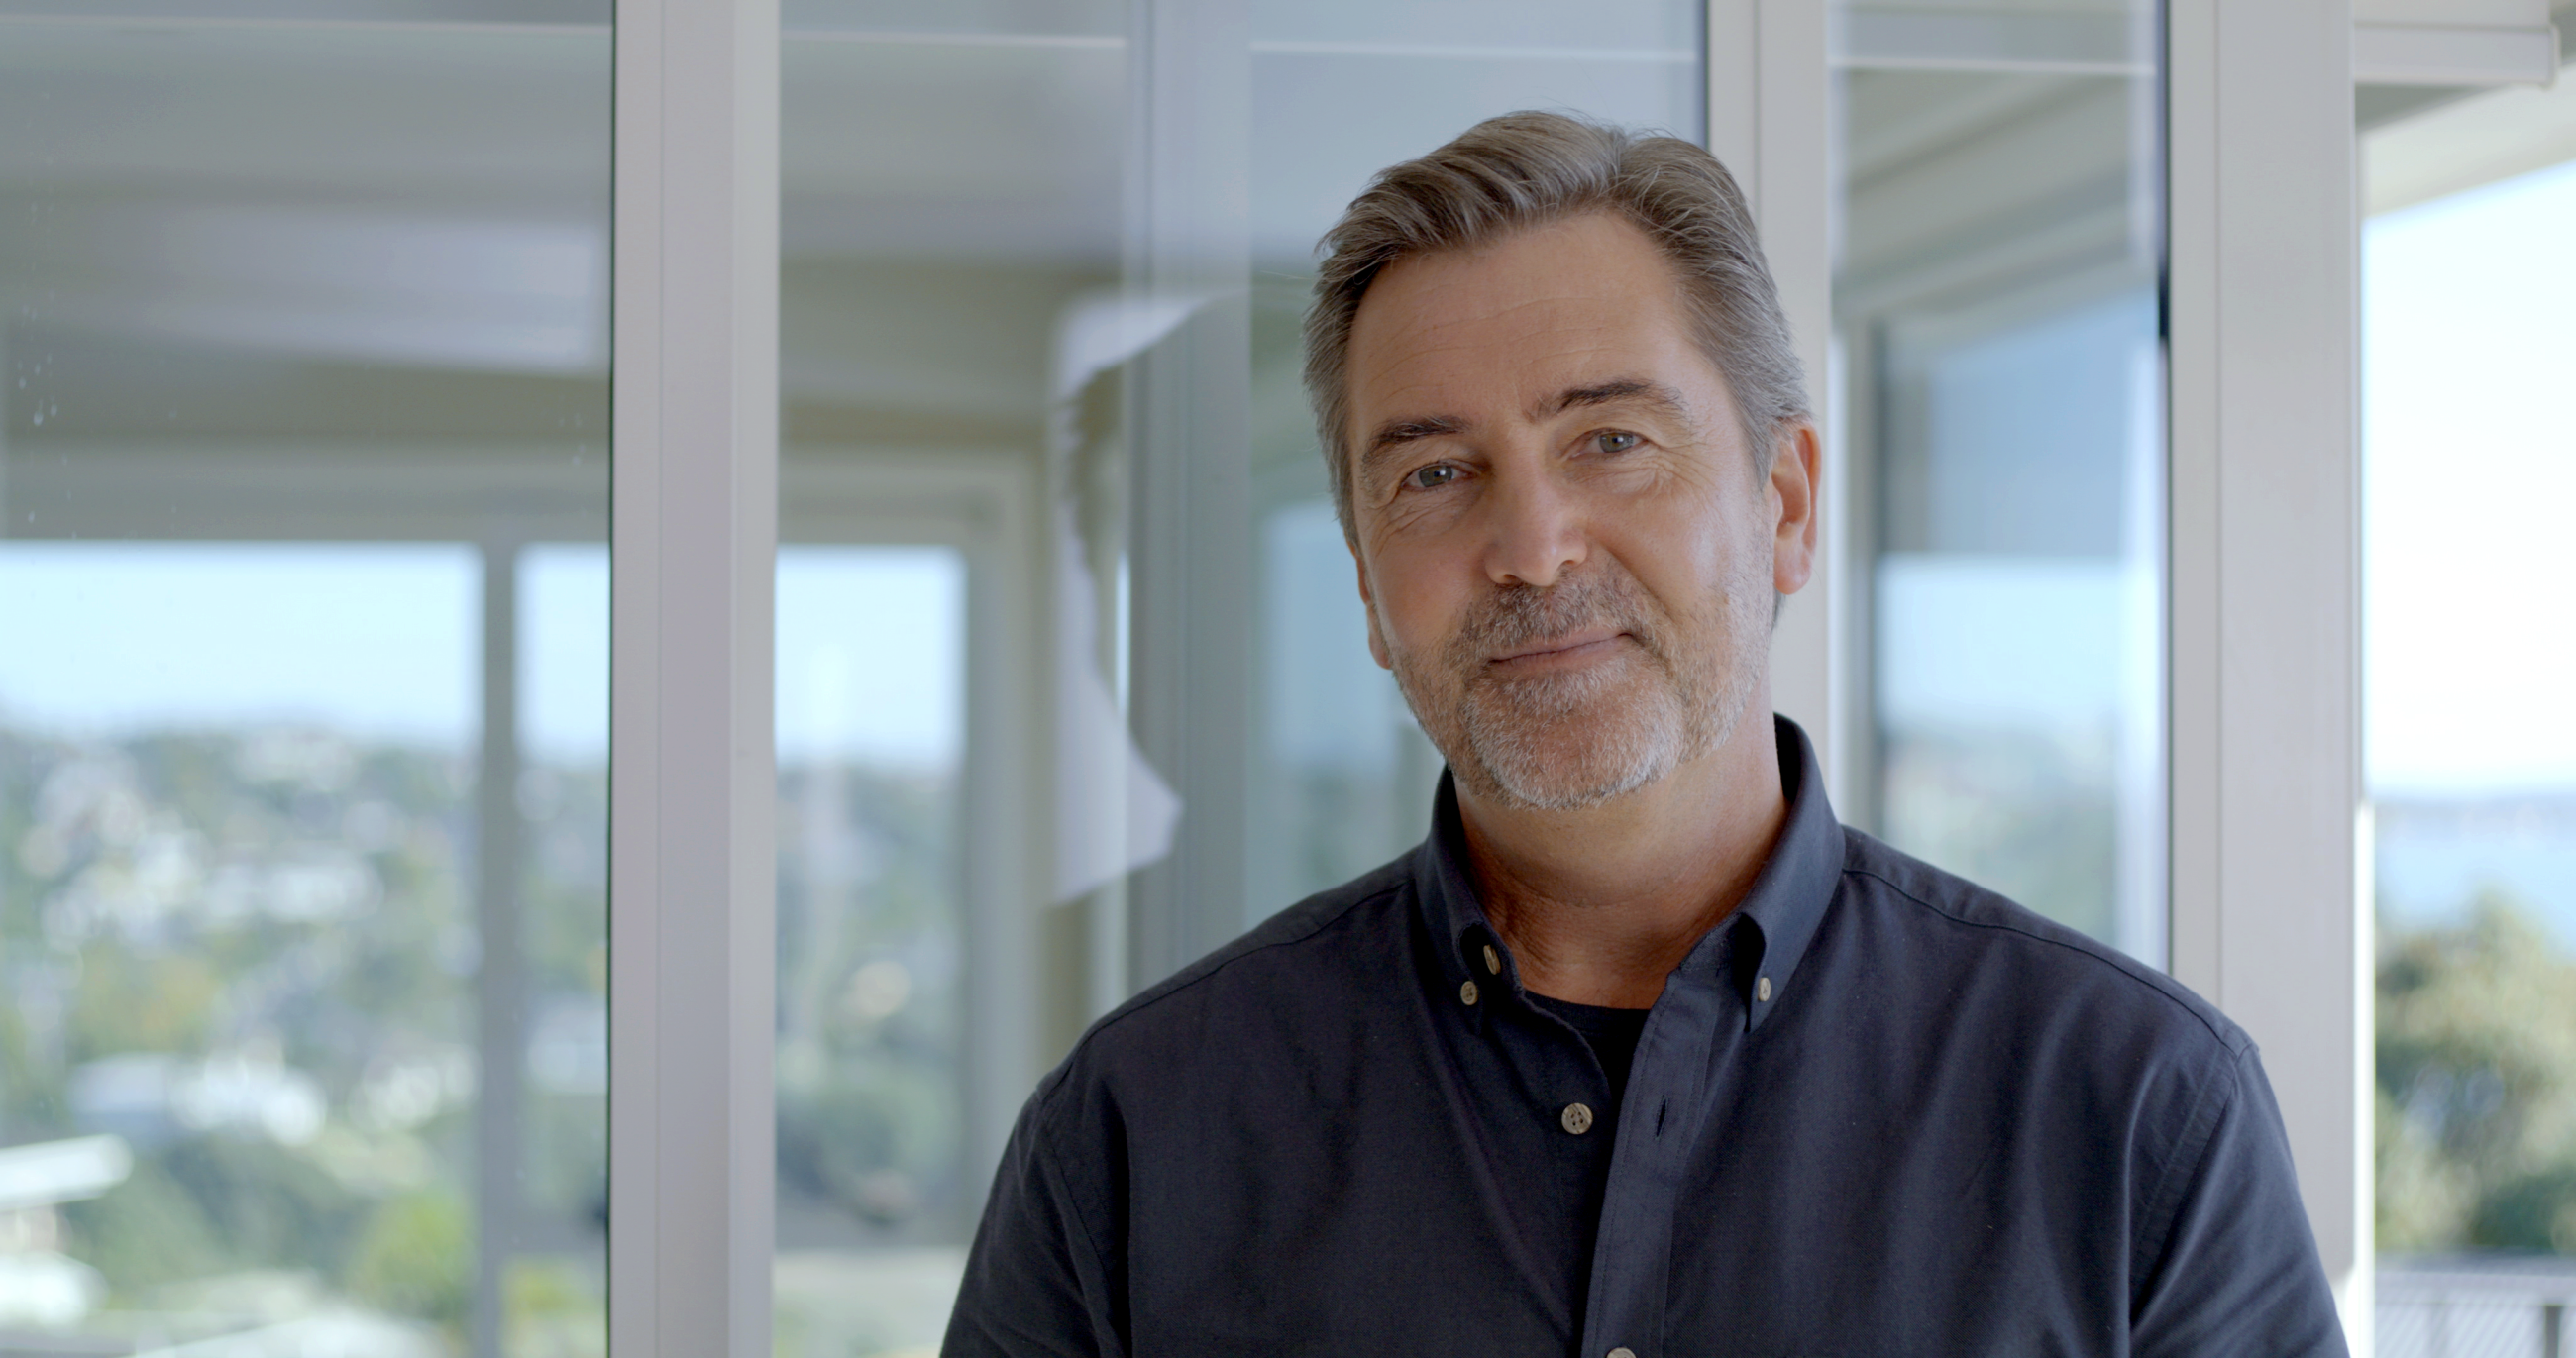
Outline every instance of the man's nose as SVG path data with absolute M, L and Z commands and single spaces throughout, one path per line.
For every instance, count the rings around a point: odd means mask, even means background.
M 1499 475 L 1486 503 L 1491 516 L 1485 566 L 1490 580 L 1497 585 L 1519 584 L 1542 589 L 1552 586 L 1561 574 L 1581 564 L 1588 552 L 1588 535 L 1576 499 L 1552 477 L 1534 473 L 1512 474 L 1508 470 Z

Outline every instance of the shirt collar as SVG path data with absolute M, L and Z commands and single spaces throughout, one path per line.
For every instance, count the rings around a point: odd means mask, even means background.
M 1744 1001 L 1748 1028 L 1757 1028 L 1784 999 L 1794 974 L 1838 886 L 1844 854 L 1844 832 L 1825 795 L 1821 771 L 1810 741 L 1794 721 L 1775 715 L 1775 736 L 1788 812 L 1768 859 L 1737 909 L 1699 941 L 1677 971 L 1714 975 L 1723 967 Z M 1452 1004 L 1473 983 L 1479 1001 L 1465 1005 L 1481 1024 L 1485 991 L 1518 993 L 1516 962 L 1496 930 L 1488 923 L 1470 876 L 1453 778 L 1444 770 L 1435 798 L 1432 833 L 1415 852 L 1413 874 L 1422 922 L 1433 938 L 1448 942 L 1440 961 Z M 1746 935 L 1730 947 L 1728 941 L 1735 934 Z

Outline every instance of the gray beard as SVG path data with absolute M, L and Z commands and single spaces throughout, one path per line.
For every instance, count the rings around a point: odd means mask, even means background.
M 1749 607 L 1754 592 L 1735 588 L 1697 626 L 1677 625 L 1623 572 L 1571 577 L 1545 590 L 1519 586 L 1500 589 L 1470 617 L 1436 659 L 1399 653 L 1394 670 L 1401 691 L 1460 782 L 1481 798 L 1515 809 L 1558 811 L 1592 807 L 1650 786 L 1682 764 L 1731 740 L 1749 703 L 1767 630 L 1758 615 L 1772 602 L 1766 595 Z M 1596 626 L 1618 627 L 1635 645 L 1620 661 L 1572 672 L 1505 680 L 1488 672 L 1488 655 Z

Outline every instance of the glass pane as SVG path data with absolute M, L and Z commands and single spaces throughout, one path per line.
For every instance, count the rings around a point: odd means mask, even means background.
M 1120 4 L 986 7 L 811 0 L 785 12 L 782 545 L 778 570 L 778 1202 L 773 1315 L 781 1358 L 935 1353 L 1000 1143 L 1040 1068 L 1041 1012 L 1084 957 L 1049 887 L 1048 824 L 1052 705 L 1041 705 L 1057 646 L 1106 651 L 1107 637 L 1046 626 L 1053 599 L 1079 589 L 1044 504 L 1072 436 L 1056 405 L 1075 316 L 1115 314 L 1124 205 L 1126 13 Z
M 2394 1358 L 2465 1352 L 2546 1352 L 2566 1342 L 2565 1303 L 2576 1294 L 2576 719 L 2566 702 L 2576 651 L 2566 619 L 2576 571 L 2565 550 L 2562 508 L 2576 492 L 2564 374 L 2576 368 L 2576 275 L 2567 268 L 2566 242 L 2576 238 L 2576 167 L 2562 133 L 2571 107 L 2564 76 L 2558 91 L 2502 90 L 2380 126 L 2363 140 L 2371 215 L 2362 229 L 2366 770 L 2375 823 L 2377 1347 Z
M 1373 172 L 1513 108 L 1558 107 L 1699 136 L 1703 120 L 1700 6 L 1680 0 L 1592 5 L 1052 3 L 961 7 L 886 0 L 791 0 L 786 13 L 782 538 L 780 568 L 780 1203 L 774 1315 L 783 1356 L 933 1352 L 1002 1139 L 1035 1081 L 1095 1016 L 1266 915 L 1394 856 L 1424 835 L 1439 761 L 1368 654 L 1352 565 L 1333 519 L 1299 375 L 1297 333 L 1319 235 Z
M 1705 139 L 1703 6 L 1671 0 L 1631 0 L 1576 8 L 1552 4 L 1310 4 L 1268 0 L 1252 6 L 1252 185 L 1251 494 L 1260 616 L 1251 675 L 1261 699 L 1253 714 L 1245 925 L 1394 858 L 1421 840 L 1443 761 L 1416 725 L 1390 676 L 1370 659 L 1352 559 L 1335 520 L 1302 377 L 1301 324 L 1313 282 L 1316 242 L 1377 170 L 1431 150 L 1483 118 L 1524 108 L 1573 109 L 1607 121 Z
M 962 920 L 959 899 L 960 777 L 963 771 L 965 566 L 954 546 L 796 546 L 781 549 L 777 576 L 778 900 L 778 1252 L 774 1282 L 781 1354 L 934 1351 L 962 1263 L 960 1226 L 980 1203 L 981 1183 L 968 1183 L 961 1134 Z
M 2160 302 L 2162 153 L 2156 5 L 2146 0 L 2049 0 L 2006 10 L 1894 0 L 1846 0 L 1834 8 L 1838 141 L 1834 419 L 1852 495 L 1867 698 L 1865 786 L 1843 814 L 1900 847 L 2158 965 L 2166 955 L 2163 663 L 2164 448 Z
M 0 19 L 0 296 L 0 1001 L 0 1346 L 12 1351 L 544 1355 L 604 1353 L 607 300 L 610 41 L 605 4 L 495 8 L 440 0 L 360 7 L 252 2 L 235 8 L 7 5 Z

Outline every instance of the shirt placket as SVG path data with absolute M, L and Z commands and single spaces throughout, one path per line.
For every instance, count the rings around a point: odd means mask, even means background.
M 1713 1037 L 1735 1008 L 1721 985 L 1726 968 L 1698 959 L 1670 978 L 1643 1031 L 1632 1064 L 1602 1204 L 1582 1325 L 1582 1358 L 1658 1358 L 1662 1354 L 1676 1205 L 1681 1201 L 1685 1169 L 1703 1119 Z

